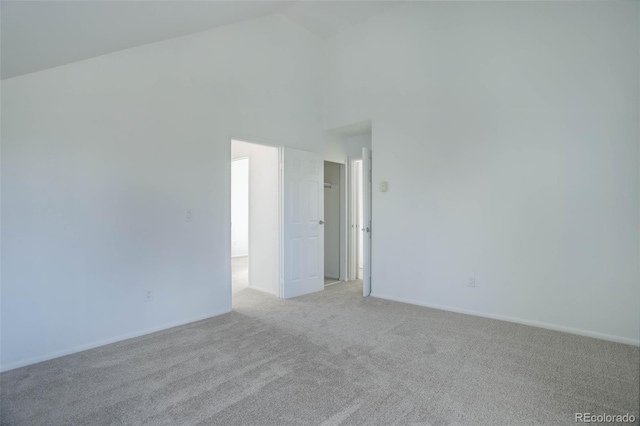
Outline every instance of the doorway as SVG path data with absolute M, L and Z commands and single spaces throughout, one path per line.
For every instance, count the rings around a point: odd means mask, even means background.
M 349 280 L 362 280 L 363 297 L 371 294 L 371 270 L 372 222 L 371 218 L 372 202 L 372 158 L 370 149 L 363 146 L 361 156 L 351 156 L 349 164 L 349 253 L 349 270 L 348 274 Z
M 343 199 L 346 210 L 342 218 L 345 225 L 342 232 L 345 239 L 341 258 L 341 279 L 345 281 L 357 281 L 361 283 L 363 296 L 371 295 L 372 277 L 372 212 L 373 197 L 372 184 L 373 179 L 372 158 L 372 145 L 373 133 L 371 120 L 365 120 L 328 130 L 331 144 L 336 149 L 331 151 L 332 158 L 340 159 L 336 154 L 340 149 L 344 149 L 346 170 L 344 177 L 346 181 L 344 188 L 345 195 Z M 381 191 L 386 191 L 387 185 L 381 185 Z
M 345 209 L 344 194 L 344 165 L 335 162 L 325 161 L 324 166 L 324 263 L 324 286 L 340 283 L 344 278 L 343 270 L 344 256 L 343 244 L 344 240 L 344 213 Z
M 280 243 L 280 186 L 279 149 L 276 147 L 241 141 L 231 140 L 231 284 L 232 296 L 249 289 L 277 295 L 279 287 Z
M 320 154 L 289 148 L 243 141 L 232 139 L 231 144 L 228 209 L 230 228 L 226 238 L 228 249 L 229 292 L 232 306 L 235 297 L 250 296 L 250 292 L 256 290 L 285 299 L 323 290 L 324 232 L 323 207 L 324 203 L 322 158 Z M 246 255 L 239 249 L 243 246 L 242 233 L 243 214 L 239 212 L 246 202 L 247 214 Z M 247 172 L 243 172 L 242 159 L 247 159 Z

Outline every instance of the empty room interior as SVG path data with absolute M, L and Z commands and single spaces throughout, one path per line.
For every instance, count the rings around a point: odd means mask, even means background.
M 640 1 L 4 1 L 0 3 L 0 423 L 6 425 L 133 424 L 308 425 L 505 425 L 640 424 Z

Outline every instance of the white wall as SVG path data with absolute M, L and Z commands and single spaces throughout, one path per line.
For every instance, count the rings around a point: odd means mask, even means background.
M 324 137 L 324 153 L 323 151 L 324 160 L 343 164 L 346 163 L 347 156 L 345 140 L 346 136 L 331 132 L 325 132 Z
M 639 2 L 408 2 L 328 39 L 326 71 L 327 79 L 326 128 L 334 128 L 371 118 L 373 125 L 373 293 L 377 296 L 542 325 L 637 344 L 640 332 L 639 211 Z M 389 181 L 389 191 L 383 194 L 376 189 L 380 181 Z M 476 276 L 476 288 L 467 288 L 467 277 Z
M 230 141 L 232 137 L 256 140 L 322 153 L 321 104 L 322 46 L 317 39 L 282 16 L 274 16 L 153 44 L 2 81 L 2 224 L 1 365 L 4 370 L 112 341 L 230 311 L 231 307 L 230 281 Z M 153 289 L 153 302 L 144 302 L 145 289 Z M 185 209 L 193 210 L 193 221 L 185 222 Z
M 153 44 L 2 81 L 2 212 L 1 369 L 8 369 L 104 343 L 229 311 L 230 138 L 237 137 L 339 156 L 344 147 L 325 140 L 321 122 L 322 93 L 326 93 L 325 129 L 373 119 L 374 183 L 389 180 L 389 193 L 374 192 L 373 292 L 381 296 L 536 323 L 636 343 L 639 337 L 639 254 L 638 2 L 451 3 L 431 2 L 402 5 L 328 40 L 326 49 L 310 34 L 279 15 Z M 469 274 L 477 277 L 476 289 L 465 287 Z M 154 301 L 143 303 L 145 289 L 153 289 Z M 193 210 L 193 221 L 185 222 L 184 209 Z
M 249 252 L 249 158 L 239 158 L 232 161 L 231 170 L 231 245 L 232 257 L 239 257 L 248 256 Z M 232 159 L 233 157 L 233 146 L 232 148 Z
M 367 148 L 371 149 L 372 133 L 364 133 L 345 137 L 345 144 L 346 152 L 348 157 L 362 157 L 362 148 Z
M 249 287 L 273 294 L 277 294 L 279 279 L 279 156 L 278 148 L 233 140 L 231 158 L 249 157 L 249 273 Z
M 340 165 L 336 163 L 324 161 L 324 182 L 332 184 L 330 188 L 324 187 L 324 254 L 324 273 L 325 277 L 340 279 L 341 239 L 341 226 L 340 217 L 342 213 L 341 207 L 342 191 L 342 183 L 340 177 Z

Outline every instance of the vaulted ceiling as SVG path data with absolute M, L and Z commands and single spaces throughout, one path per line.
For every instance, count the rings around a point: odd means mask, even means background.
M 198 32 L 229 24 L 279 13 L 304 27 L 320 38 L 327 38 L 348 27 L 363 21 L 398 3 L 398 1 L 179 1 L 107 1 L 94 0 L 74 1 L 4 1 L 0 2 L 1 14 L 1 77 L 5 79 L 106 54 L 149 43 Z

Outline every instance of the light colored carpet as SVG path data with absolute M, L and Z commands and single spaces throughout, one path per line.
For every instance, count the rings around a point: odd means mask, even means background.
M 325 291 L 285 301 L 247 288 L 234 295 L 234 313 L 53 360 L 2 374 L 2 422 L 7 425 L 126 424 L 180 425 L 203 424 L 240 425 L 336 424 L 381 425 L 404 424 L 447 425 L 574 425 L 574 412 L 618 414 L 630 412 L 638 418 L 640 354 L 635 347 L 509 323 L 370 298 L 362 298 L 359 281 L 328 286 Z

